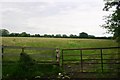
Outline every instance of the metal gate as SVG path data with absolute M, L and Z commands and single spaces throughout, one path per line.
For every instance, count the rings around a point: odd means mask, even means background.
M 94 77 L 92 76 L 97 77 L 102 77 L 99 75 L 104 74 L 101 76 L 106 77 L 118 77 L 118 75 L 120 71 L 120 50 L 119 52 L 120 47 L 108 47 L 104 48 L 87 48 L 71 49 L 62 49 L 62 66 L 65 71 L 65 72 L 71 76 L 76 78 L 76 77 L 80 78 L 81 77 Z M 94 75 L 91 73 L 95 73 L 95 75 Z M 87 72 L 88 74 L 88 75 L 86 74 Z M 109 75 L 111 74 L 112 76 Z
M 55 53 L 56 49 L 54 48 L 47 48 L 33 47 L 28 47 L 14 46 L 2 46 L 2 55 L 3 59 L 2 60 L 4 65 L 4 62 L 8 62 L 9 63 L 18 61 L 21 53 L 26 53 L 27 54 L 38 63 L 40 63 L 43 64 L 41 63 L 48 64 L 55 64 L 56 62 L 56 51 Z

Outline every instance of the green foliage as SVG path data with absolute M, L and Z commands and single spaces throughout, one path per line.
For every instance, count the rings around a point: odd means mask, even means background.
M 57 35 L 51 34 L 53 35 L 49 34 L 46 34 L 42 35 L 38 34 L 34 34 L 32 35 L 25 32 L 19 33 L 9 33 L 8 30 L 4 29 L 2 29 L 1 28 L 0 33 L 3 37 L 40 37 L 53 38 L 83 38 L 96 39 L 109 39 L 112 37 L 96 37 L 93 35 L 88 35 L 87 33 L 83 32 L 79 34 L 79 36 L 72 34 L 71 33 L 68 37 L 66 34 L 60 35 L 62 34 L 55 34 Z M 80 36 L 80 34 L 81 34 L 81 35 Z
M 30 34 L 25 33 L 27 32 L 23 32 L 19 35 L 22 37 L 30 37 Z
M 88 35 L 89 38 L 95 38 L 95 36 L 93 35 Z
M 42 64 L 36 63 L 36 61 L 32 59 L 29 55 L 25 53 L 21 53 L 20 56 L 19 61 L 16 63 L 11 64 L 14 66 L 5 65 L 2 67 L 6 67 L 2 70 L 4 70 L 3 79 L 7 79 L 5 80 L 10 79 L 10 80 L 17 79 L 23 80 L 26 79 L 34 79 L 39 76 L 39 78 L 46 78 L 51 77 L 55 78 L 59 72 L 62 72 L 62 70 L 59 66 L 50 64 Z
M 10 33 L 9 37 L 10 36 L 11 37 L 18 36 L 19 37 L 20 36 L 19 33 Z
M 70 38 L 77 38 L 79 36 L 71 34 L 70 33 Z
M 61 38 L 62 37 L 61 34 L 56 34 L 55 37 L 57 38 Z
M 30 56 L 25 53 L 21 53 L 20 56 L 20 58 L 17 64 L 16 65 L 15 71 L 13 72 L 9 78 L 14 78 L 12 79 L 17 78 L 23 79 L 28 78 L 32 78 L 34 75 L 35 65 L 35 61 L 31 58 L 30 57 Z
M 40 37 L 40 35 L 38 34 L 33 35 L 36 37 Z
M 105 18 L 106 22 L 105 20 L 106 23 L 101 26 L 105 28 L 108 30 L 108 33 L 112 33 L 113 34 L 115 39 L 116 39 L 116 41 L 120 43 L 120 1 L 117 2 L 113 1 L 111 2 L 106 2 L 105 6 L 103 10 L 108 11 L 112 8 L 115 7 L 116 7 L 110 15 L 106 17 Z
M 25 70 L 28 70 L 35 65 L 35 61 L 33 60 L 32 59 L 30 56 L 25 53 L 21 53 L 20 55 L 19 66 Z
M 9 31 L 5 29 L 0 29 L 0 36 L 9 36 Z
M 63 38 L 67 38 L 68 36 L 65 34 L 62 35 Z
M 84 32 L 83 32 L 79 34 L 79 37 L 84 38 L 88 38 L 88 34 Z

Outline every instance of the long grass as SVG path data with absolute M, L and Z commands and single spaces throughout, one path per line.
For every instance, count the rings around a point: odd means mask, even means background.
M 40 47 L 45 47 L 60 48 L 82 48 L 91 47 L 89 48 L 94 47 L 104 47 L 117 46 L 117 44 L 114 40 L 98 39 L 79 39 L 63 38 L 38 38 L 22 37 L 2 37 L 2 45 L 13 46 L 25 46 Z

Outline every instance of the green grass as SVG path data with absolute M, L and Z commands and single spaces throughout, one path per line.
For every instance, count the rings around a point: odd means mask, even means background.
M 30 47 L 28 46 L 32 47 L 36 47 L 49 48 L 61 48 L 59 49 L 68 48 L 90 48 L 105 47 L 110 47 L 117 46 L 117 44 L 114 40 L 98 39 L 78 39 L 62 38 L 38 38 L 22 37 L 3 37 L 2 40 L 2 45 L 11 46 L 17 46 Z M 53 51 L 48 51 L 44 50 L 46 51 L 42 50 L 41 51 L 35 50 L 25 50 L 25 52 L 32 55 L 33 53 L 36 54 L 44 54 L 48 55 L 53 56 L 52 54 L 56 53 Z M 21 49 L 5 49 L 4 52 L 7 56 L 7 53 L 15 54 L 19 54 L 21 53 Z M 69 51 L 65 53 L 66 55 L 66 53 L 70 54 L 72 53 L 77 54 L 80 52 L 78 51 Z M 91 52 L 91 51 L 87 51 L 85 52 L 86 54 Z M 96 51 L 92 51 L 94 53 L 96 53 Z M 20 57 L 16 55 L 16 59 L 18 57 Z
M 22 37 L 3 37 L 2 40 L 2 45 L 11 46 L 17 46 L 30 47 L 28 46 L 32 47 L 36 47 L 49 48 L 61 48 L 59 49 L 68 48 L 90 48 L 105 47 L 110 47 L 117 46 L 117 44 L 114 40 L 98 39 L 78 39 L 62 38 L 38 38 Z M 34 50 L 25 50 L 26 53 L 30 55 L 35 59 L 37 60 L 41 59 L 41 58 L 37 56 L 37 57 L 34 55 L 39 55 L 41 54 L 43 56 L 45 55 L 45 57 L 47 57 L 46 55 L 49 55 L 48 58 L 47 58 L 48 60 L 49 56 L 51 57 L 53 56 L 54 58 L 55 54 L 55 51 L 49 50 L 40 50 L 42 51 Z M 19 57 L 20 52 L 21 54 L 21 49 L 4 49 L 4 51 L 5 55 L 9 55 L 9 53 L 14 54 L 16 55 L 12 56 L 11 54 L 11 58 L 10 58 L 6 56 L 4 59 L 13 60 L 14 62 L 15 58 L 17 61 Z M 91 50 L 87 51 L 83 51 L 83 53 L 88 54 L 97 53 L 101 53 L 98 51 L 94 50 Z M 63 53 L 68 54 L 78 54 L 81 52 L 77 51 L 66 51 Z M 44 57 L 42 58 L 46 59 Z M 76 58 L 74 57 L 73 57 L 74 59 Z
M 67 48 L 92 48 L 109 47 L 115 47 L 119 45 L 113 40 L 103 39 L 79 39 L 63 38 L 38 38 L 22 37 L 2 37 L 2 43 L 0 44 L 7 46 L 18 46 L 29 47 L 33 47 L 50 48 L 58 48 L 62 49 Z M 29 54 L 33 59 L 37 61 L 44 60 L 53 60 L 55 61 L 55 51 L 47 50 L 49 51 L 43 50 L 39 51 L 37 50 L 25 50 L 25 53 Z M 10 55 L 12 56 L 5 56 L 3 59 L 3 61 L 17 61 L 19 60 L 19 56 L 21 52 L 21 49 L 4 49 L 4 53 L 7 53 L 4 55 L 14 54 L 14 56 Z M 94 58 L 98 59 L 101 58 L 100 55 L 94 56 L 91 54 L 100 54 L 100 50 L 86 50 L 88 51 L 83 51 L 83 59 L 96 59 Z M 68 57 L 70 56 L 64 56 L 64 59 L 79 60 L 78 62 L 80 62 L 80 56 L 74 56 Z M 64 51 L 64 55 L 69 54 L 75 54 L 80 55 L 80 51 L 74 50 L 76 51 Z M 117 52 L 118 51 L 114 49 L 112 50 L 103 50 L 103 54 L 113 54 Z M 4 67 L 4 73 L 5 75 L 11 71 L 12 69 L 11 67 L 15 67 L 14 63 L 13 66 L 9 67 L 7 66 Z M 116 55 L 112 56 L 106 55 L 102 58 L 106 59 L 117 58 L 117 56 Z M 101 70 L 97 70 L 97 69 L 101 69 L 101 65 L 96 65 L 93 67 L 97 67 L 96 70 L 96 71 L 101 72 Z M 104 68 L 107 68 L 111 65 L 104 65 Z M 50 71 L 48 70 L 50 73 L 51 71 L 52 70 L 54 71 L 53 67 L 49 68 L 47 68 L 50 69 L 51 69 Z M 48 69 L 46 69 L 44 70 L 43 71 L 43 72 L 47 72 L 45 71 Z M 50 56 L 53 57 L 54 57 L 54 58 L 50 58 Z M 91 66 L 85 65 L 86 66 L 90 67 Z M 36 55 L 40 55 L 39 57 Z M 38 72 L 40 71 L 36 72 L 36 73 L 40 73 Z M 90 68 L 88 71 L 90 70 L 91 72 Z M 89 56 L 84 56 L 87 55 Z M 41 56 L 42 56 L 42 58 L 40 57 Z M 86 68 L 88 67 L 83 67 Z M 106 62 L 105 60 L 104 62 Z
M 13 46 L 26 46 L 39 47 L 43 47 L 58 48 L 56 47 L 61 48 L 79 48 L 94 47 L 104 47 L 117 46 L 117 44 L 114 40 L 98 39 L 73 39 L 67 38 L 69 39 L 65 38 L 33 38 L 27 37 L 29 38 L 25 37 L 2 37 L 2 45 Z

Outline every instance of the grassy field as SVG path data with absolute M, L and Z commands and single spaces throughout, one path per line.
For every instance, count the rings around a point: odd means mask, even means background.
M 112 47 L 117 46 L 117 44 L 114 40 L 98 39 L 78 39 L 62 38 L 38 38 L 22 37 L 3 37 L 2 40 L 2 45 L 11 46 L 16 46 L 29 47 L 33 47 L 50 48 L 58 48 L 62 49 L 67 48 L 91 48 Z M 45 59 L 50 60 L 48 59 L 52 60 L 56 60 L 51 58 L 55 56 L 55 51 L 51 50 L 40 50 L 42 51 L 36 50 L 25 50 L 25 52 L 31 56 L 36 60 L 37 60 L 41 59 L 39 60 Z M 14 54 L 14 56 L 11 55 L 11 57 L 9 56 L 5 56 L 4 59 L 7 60 L 11 61 L 12 59 L 12 61 L 20 59 L 19 58 L 19 54 L 21 53 L 21 49 L 4 49 L 4 51 L 5 55 Z M 94 54 L 99 53 L 100 55 L 100 51 L 98 50 L 86 50 L 88 51 L 83 51 L 83 53 L 88 54 Z M 77 51 L 69 51 L 63 52 L 66 54 L 78 54 L 80 53 L 79 50 Z M 80 60 L 80 57 L 78 56 L 74 57 L 72 56 L 70 57 L 66 57 L 66 59 L 71 59 L 78 60 L 76 59 Z M 109 51 L 111 50 L 105 50 L 102 52 L 106 53 L 106 52 L 108 53 L 115 52 L 115 50 Z M 41 57 L 37 55 L 39 55 L 42 54 L 40 55 L 45 57 L 41 58 L 39 58 Z M 90 58 L 90 56 L 84 57 L 82 58 Z M 98 58 L 100 57 L 99 55 Z
M 117 46 L 117 44 L 114 40 L 98 39 L 78 39 L 62 38 L 33 38 L 27 37 L 29 38 L 25 37 L 3 37 L 2 40 L 2 45 L 13 46 L 26 46 L 39 47 L 43 47 L 58 48 L 85 48 L 88 47 L 86 48 L 96 47 L 94 48 L 99 47 L 106 47 Z
M 16 46 L 29 47 L 33 47 L 50 48 L 58 48 L 62 49 L 67 48 L 92 48 L 109 47 L 114 47 L 118 46 L 116 42 L 114 40 L 102 39 L 79 39 L 63 38 L 38 38 L 22 37 L 2 37 L 2 43 L 0 44 L 7 46 Z M 14 54 L 14 56 L 8 56 L 4 57 L 3 60 L 4 61 L 16 61 L 16 60 L 18 61 L 20 56 L 19 55 L 21 52 L 21 50 L 5 49 L 4 52 L 7 56 L 7 53 L 8 55 L 10 54 Z M 30 50 L 26 51 L 28 50 L 24 51 L 28 54 L 34 59 L 38 61 L 41 60 L 40 56 L 35 56 L 35 54 L 41 54 L 43 56 L 42 54 L 50 55 L 52 56 L 54 55 L 49 53 L 56 53 L 53 51 L 42 51 Z M 4 66 L 3 73 L 4 71 L 4 75 L 11 74 L 14 70 L 8 66 Z M 100 52 L 99 50 L 89 50 L 87 51 L 83 51 L 83 54 L 98 54 L 96 53 L 100 54 Z M 83 55 L 83 59 L 93 59 L 97 58 L 96 59 L 100 58 L 100 55 L 98 56 L 94 56 L 90 55 L 86 56 Z M 78 59 L 78 63 L 80 61 L 80 57 L 78 56 L 75 57 L 73 56 L 70 57 L 64 56 L 65 59 L 69 59 L 73 60 L 73 59 L 77 61 Z M 66 51 L 63 53 L 68 54 L 80 54 L 80 52 L 78 51 Z M 104 49 L 103 54 L 106 53 L 110 53 L 110 54 L 114 52 L 115 54 L 116 52 L 116 50 L 112 49 L 114 50 L 105 50 Z M 106 56 L 102 57 L 106 59 L 107 58 L 114 58 L 118 57 L 116 55 L 112 56 L 111 56 L 106 55 Z M 101 65 L 96 65 L 93 67 L 101 68 Z M 110 66 L 108 65 L 104 65 L 105 68 L 107 68 Z M 53 70 L 55 69 L 52 66 L 50 69 Z M 46 59 L 46 55 L 45 57 L 43 59 Z M 50 68 L 47 69 L 49 73 L 49 69 Z M 11 70 L 13 71 L 10 73 Z M 87 66 L 89 65 L 84 65 Z M 15 67 L 17 66 L 12 66 Z M 86 68 L 88 67 L 83 67 Z M 39 75 L 39 70 L 38 73 Z M 106 62 L 105 60 L 104 62 Z M 55 61 L 55 58 L 54 59 Z
M 59 49 L 68 48 L 90 48 L 105 47 L 112 47 L 117 46 L 117 44 L 114 40 L 98 39 L 78 39 L 62 38 L 38 38 L 22 37 L 3 37 L 2 40 L 2 45 L 11 46 L 15 46 L 30 47 L 28 46 L 32 47 L 36 47 L 49 48 L 61 48 Z M 32 50 L 26 50 L 26 53 L 30 54 L 34 57 L 32 54 L 41 54 L 39 53 L 43 54 L 50 55 L 50 52 L 52 57 L 53 55 L 52 56 L 52 52 L 53 54 L 56 53 L 51 50 L 46 51 L 42 50 L 44 51 Z M 7 53 L 18 54 L 16 53 L 20 54 L 21 52 L 21 50 L 20 49 L 14 50 L 16 49 L 5 49 L 4 52 L 7 56 Z M 16 57 L 10 59 L 14 59 L 13 60 L 17 58 L 18 57 L 19 59 L 19 56 L 16 55 Z M 76 53 L 80 53 L 76 51 L 72 52 L 75 54 Z M 90 51 L 86 51 L 88 52 L 84 52 L 86 53 L 90 53 Z M 66 53 L 71 53 L 69 52 L 68 52 Z M 35 58 L 37 58 L 36 55 Z M 95 50 L 94 53 L 96 52 Z

